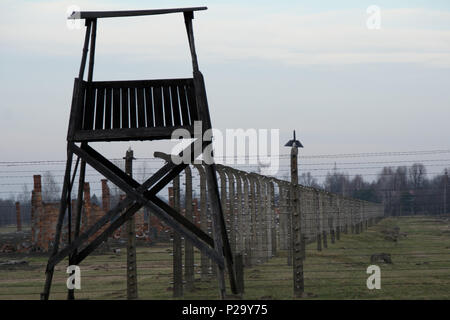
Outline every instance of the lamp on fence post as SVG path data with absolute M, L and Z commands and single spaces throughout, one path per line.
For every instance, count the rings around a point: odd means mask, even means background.
M 290 250 L 292 253 L 294 288 L 294 297 L 302 297 L 304 290 L 303 265 L 303 250 L 304 242 L 301 225 L 300 207 L 298 193 L 298 164 L 297 160 L 298 152 L 298 148 L 304 148 L 300 141 L 296 140 L 296 134 L 294 129 L 293 134 L 293 139 L 288 141 L 284 146 L 291 147 L 291 184 L 290 189 L 291 213 L 290 211 L 291 219 L 291 233 Z

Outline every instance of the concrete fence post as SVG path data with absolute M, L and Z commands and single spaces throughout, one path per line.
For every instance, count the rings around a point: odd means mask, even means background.
M 321 197 L 320 193 L 317 189 L 315 192 L 316 200 L 315 216 L 316 226 L 316 236 L 317 246 L 317 250 L 320 251 L 322 250 L 322 246 L 321 229 L 321 214 L 322 208 Z
M 229 233 L 228 233 L 230 245 L 233 253 L 235 253 L 237 244 L 236 241 L 236 220 L 235 222 L 236 217 L 235 208 L 236 204 L 235 183 L 235 178 L 231 171 L 227 168 L 225 166 L 223 170 L 227 178 L 228 182 L 228 215 Z
M 202 165 L 198 164 L 194 165 L 198 171 L 200 180 L 200 227 L 204 232 L 208 232 L 207 204 L 207 195 L 206 178 L 205 171 Z M 210 262 L 208 257 L 202 250 L 201 255 L 201 279 L 203 280 L 207 279 L 209 272 Z
M 250 188 L 250 205 L 251 213 L 250 217 L 251 217 L 250 221 L 251 229 L 251 250 L 250 248 L 251 256 L 251 265 L 254 266 L 258 263 L 257 240 L 257 192 L 256 187 L 257 183 L 255 178 L 254 178 L 253 174 L 249 174 Z
M 255 173 L 256 183 L 256 193 L 258 197 L 257 206 L 257 217 L 256 215 L 257 221 L 257 249 L 256 247 L 258 258 L 258 263 L 262 263 L 264 260 L 263 244 L 264 238 L 264 223 L 263 218 L 264 220 L 265 202 L 265 195 L 263 192 L 264 187 L 262 184 L 261 178 Z
M 321 222 L 322 226 L 323 244 L 323 248 L 328 248 L 328 236 L 327 231 L 329 227 L 328 224 L 329 203 L 327 200 L 328 194 L 323 192 L 322 197 L 322 209 L 321 214 L 322 212 Z
M 337 195 L 335 196 L 336 202 L 336 240 L 340 240 L 341 227 L 342 223 L 341 214 L 341 200 L 339 195 Z
M 247 174 L 242 174 L 241 179 L 242 177 L 244 194 L 243 227 L 244 239 L 245 244 L 244 259 L 245 266 L 251 266 L 251 259 L 252 253 L 251 249 L 252 245 L 251 228 L 251 201 L 249 193 L 249 189 L 251 188 L 251 183 L 249 178 Z
M 194 279 L 195 275 L 194 264 L 194 248 L 192 243 L 186 239 L 184 240 L 185 258 L 185 269 L 184 267 L 185 274 L 186 290 L 190 292 L 194 290 Z M 184 169 L 185 177 L 185 218 L 191 222 L 194 222 L 193 215 L 192 180 L 192 172 L 189 165 Z
M 236 247 L 236 251 L 242 254 L 245 250 L 244 235 L 244 227 L 243 212 L 242 208 L 243 200 L 242 184 L 243 180 L 239 171 L 233 169 L 233 173 L 236 184 L 236 196 L 235 215 L 236 219 L 235 220 L 235 229 Z
M 330 194 L 329 196 L 330 204 L 330 214 L 329 221 L 330 235 L 330 239 L 332 244 L 335 244 L 336 238 L 335 232 L 336 224 L 336 218 L 335 220 L 336 214 L 336 204 L 335 195 Z
M 180 235 L 172 229 L 173 263 L 173 297 L 177 298 L 183 296 L 183 283 L 182 260 L 182 240 Z M 175 210 L 180 211 L 180 177 L 176 176 L 173 180 L 172 202 L 171 204 Z

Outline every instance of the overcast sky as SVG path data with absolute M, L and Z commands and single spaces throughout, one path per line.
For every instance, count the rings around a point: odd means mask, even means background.
M 153 1 L 55 1 L 0 0 L 0 135 L 1 161 L 56 160 L 65 159 L 66 137 L 73 82 L 79 67 L 84 30 L 70 30 L 66 25 L 67 7 L 76 5 L 85 10 L 141 9 L 207 5 L 209 10 L 195 13 L 194 28 L 200 67 L 204 75 L 213 124 L 217 128 L 253 128 L 280 129 L 280 145 L 285 144 L 294 128 L 305 147 L 302 151 L 303 155 L 367 152 L 449 149 L 450 89 L 450 2 L 445 0 L 411 1 L 348 1 Z M 94 80 L 167 78 L 191 76 L 190 59 L 182 14 L 160 16 L 99 20 Z M 99 148 L 111 157 L 121 157 L 130 144 L 138 157 L 150 157 L 159 146 L 128 143 L 106 145 Z M 369 30 L 365 24 L 369 16 L 366 10 L 372 4 L 381 8 L 381 30 Z

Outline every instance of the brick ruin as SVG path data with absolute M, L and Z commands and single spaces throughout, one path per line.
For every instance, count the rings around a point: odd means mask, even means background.
M 43 252 L 47 252 L 50 248 L 54 239 L 59 212 L 60 201 L 50 202 L 42 200 L 42 184 L 40 175 L 33 175 L 33 187 L 31 201 L 31 237 L 28 231 L 22 232 L 21 207 L 19 202 L 15 202 L 17 223 L 17 232 L 23 233 L 23 237 L 20 243 L 2 243 L 0 247 L 0 252 L 28 252 L 32 251 Z M 101 179 L 101 186 L 102 193 L 101 198 L 101 206 L 91 201 L 90 183 L 85 183 L 83 189 L 83 207 L 81 220 L 80 233 L 84 232 L 109 211 L 111 207 L 112 198 L 107 179 Z M 163 224 L 156 216 L 149 214 L 146 220 L 143 208 L 135 214 L 135 219 L 136 235 L 137 239 L 144 240 L 148 243 L 159 242 L 166 242 L 170 240 L 170 228 Z M 194 198 L 192 203 L 193 207 L 193 222 L 200 227 L 200 220 L 201 222 L 199 203 L 198 199 Z M 127 240 L 125 224 L 111 235 L 110 239 L 115 240 Z M 74 237 L 74 233 L 76 205 L 76 198 L 71 201 L 72 223 L 72 240 Z M 66 216 L 62 231 L 61 240 L 66 244 L 68 239 L 68 225 Z M 89 240 L 92 240 L 100 234 L 110 225 L 108 224 L 91 236 Z M 185 209 L 181 207 L 181 214 L 185 215 Z M 173 190 L 169 187 L 169 197 Z M 122 200 L 126 195 L 121 195 Z
M 60 202 L 44 202 L 42 199 L 42 187 L 40 175 L 33 175 L 34 187 L 32 191 L 31 226 L 31 241 L 33 250 L 38 251 L 48 251 L 54 238 L 59 211 Z M 80 232 L 84 232 L 103 216 L 110 209 L 111 203 L 111 196 L 109 187 L 106 179 L 101 179 L 102 191 L 101 207 L 91 201 L 90 187 L 89 183 L 84 183 L 84 204 L 82 212 Z M 148 235 L 148 223 L 145 222 L 144 215 L 144 211 L 140 210 L 135 215 L 136 234 L 137 238 L 149 240 Z M 120 229 L 116 230 L 112 236 L 115 239 L 126 239 L 125 225 Z M 67 241 L 68 235 L 68 224 L 65 220 L 62 236 L 62 241 Z M 76 200 L 72 200 L 72 226 L 75 226 L 75 220 Z M 100 234 L 107 228 L 109 223 L 90 237 L 90 241 Z M 154 221 L 155 225 L 159 224 L 159 221 Z M 72 229 L 72 239 L 74 231 Z

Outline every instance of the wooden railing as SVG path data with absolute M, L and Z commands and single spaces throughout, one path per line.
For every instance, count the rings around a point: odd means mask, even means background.
M 76 141 L 95 141 L 157 139 L 170 138 L 170 132 L 177 128 L 191 128 L 198 117 L 193 79 L 186 79 L 149 80 L 127 81 L 103 81 L 87 82 L 76 79 L 75 84 L 77 93 L 73 103 L 76 109 L 73 121 L 73 136 L 69 133 L 69 137 Z

